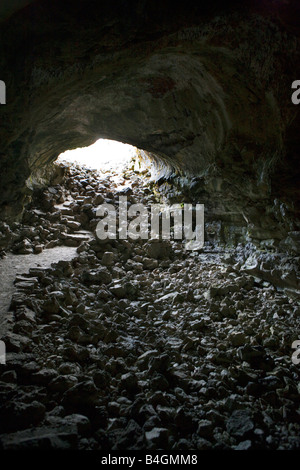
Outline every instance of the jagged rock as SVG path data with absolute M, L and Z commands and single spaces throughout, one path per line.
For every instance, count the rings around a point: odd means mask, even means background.
M 73 220 L 68 220 L 67 225 L 70 229 L 76 231 L 80 229 L 81 225 L 80 223 Z M 81 242 L 83 241 L 85 240 L 81 240 Z
M 213 433 L 214 427 L 212 422 L 208 420 L 201 420 L 200 422 L 199 420 L 197 432 L 198 436 L 199 436 L 208 440 L 213 436 Z
M 109 284 L 113 278 L 107 268 L 101 268 L 101 267 L 96 270 L 88 271 L 84 271 L 82 275 L 82 279 L 84 283 L 105 284 Z
M 47 384 L 57 376 L 57 371 L 54 369 L 44 368 L 37 372 L 32 375 L 32 381 L 36 384 L 45 385 Z
M 229 336 L 228 338 L 232 345 L 238 347 L 246 344 L 247 339 L 246 335 L 242 332 L 232 332 Z
M 148 269 L 151 270 L 157 268 L 158 264 L 158 261 L 154 259 L 148 258 L 144 258 L 143 261 L 143 265 L 144 269 Z
M 20 403 L 12 401 L 7 404 L 2 405 L 0 409 L 1 422 L 1 430 L 7 432 L 14 431 L 20 429 L 24 429 L 32 425 L 36 425 L 40 423 L 44 417 L 46 409 L 44 405 L 35 400 L 30 403 Z
M 251 413 L 247 410 L 235 410 L 232 414 L 228 420 L 226 424 L 226 428 L 229 434 L 241 438 L 248 434 L 248 433 L 254 429 L 254 423 L 251 417 Z
M 147 250 L 147 254 L 149 258 L 159 259 L 168 258 L 170 254 L 171 248 L 166 242 L 158 242 L 157 240 L 157 242 L 149 244 L 146 249 Z
M 10 434 L 0 435 L 0 442 L 3 450 L 52 450 L 77 449 L 78 445 L 78 437 L 77 430 L 71 425 L 64 425 L 60 427 L 38 427 Z
M 208 440 L 203 438 L 200 438 L 196 440 L 196 449 L 199 450 L 211 450 L 213 448 L 213 444 L 209 441 Z
M 64 417 L 64 421 L 63 419 L 64 424 L 69 424 L 73 427 L 74 425 L 77 429 L 77 431 L 80 436 L 86 436 L 90 434 L 91 428 L 91 424 L 89 418 L 83 415 L 77 414 L 72 414 Z
M 67 408 L 73 408 L 78 406 L 81 407 L 94 405 L 97 403 L 97 399 L 99 395 L 99 391 L 92 380 L 88 380 L 86 381 L 80 382 L 67 390 L 63 396 L 63 405 Z
M 20 242 L 20 243 L 15 245 L 14 247 L 14 251 L 20 254 L 31 254 L 33 251 L 32 245 L 30 241 L 31 240 L 25 239 Z
M 49 390 L 56 392 L 64 392 L 74 386 L 78 383 L 78 379 L 75 376 L 71 375 L 61 375 L 63 376 L 54 377 L 48 385 Z
M 52 297 L 52 298 L 43 302 L 43 309 L 46 313 L 51 314 L 57 314 L 61 311 L 61 307 L 56 297 Z
M 168 429 L 164 428 L 154 427 L 152 430 L 145 433 L 145 438 L 147 446 L 151 448 L 154 446 L 157 446 L 157 448 L 163 448 L 167 444 L 169 433 Z
M 114 258 L 114 253 L 110 252 L 105 252 L 102 257 L 102 264 L 105 266 L 112 266 L 114 263 L 115 256 Z
M 76 234 L 72 234 L 64 232 L 63 231 L 60 235 L 61 240 L 68 246 L 74 247 L 78 247 L 82 242 L 87 241 L 89 240 L 90 236 L 86 234 L 77 232 Z
M 16 371 L 12 370 L 4 372 L 1 375 L 1 381 L 9 383 L 16 383 L 17 379 L 17 376 Z
M 6 346 L 6 351 L 9 352 L 15 352 L 17 353 L 27 349 L 30 343 L 30 339 L 28 337 L 10 332 L 3 338 L 3 340 Z
M 124 387 L 129 393 L 134 393 L 138 391 L 138 380 L 135 374 L 129 372 L 127 373 L 122 375 L 120 379 L 120 389 L 121 391 Z
M 273 252 L 255 250 L 252 245 L 235 247 L 228 258 L 216 245 L 208 244 L 199 252 L 189 252 L 181 242 L 165 241 L 149 255 L 148 248 L 158 242 L 90 239 L 81 243 L 77 250 L 63 246 L 60 234 L 71 230 L 67 221 L 85 221 L 84 229 L 89 230 L 94 212 L 94 197 L 99 191 L 105 200 L 115 204 L 116 186 L 105 172 L 102 181 L 93 171 L 70 167 L 63 191 L 56 187 L 54 192 L 47 192 L 46 205 L 53 207 L 53 213 L 27 211 L 25 219 L 35 226 L 17 224 L 12 227 L 18 243 L 20 234 L 25 234 L 34 247 L 40 239 L 44 245 L 60 240 L 61 250 L 72 250 L 72 261 L 53 262 L 51 252 L 41 254 L 49 257 L 51 265 L 30 268 L 15 277 L 15 292 L 5 327 L 15 344 L 7 356 L 0 379 L 1 422 L 3 442 L 10 437 L 16 446 L 15 432 L 27 426 L 38 426 L 41 436 L 18 438 L 23 448 L 34 446 L 71 447 L 82 449 L 142 450 L 170 449 L 174 450 L 215 449 L 297 448 L 299 431 L 297 405 L 298 390 L 295 381 L 296 366 L 291 359 L 299 310 L 297 303 L 284 289 L 297 290 L 298 258 Z M 125 175 L 132 185 L 130 204 L 143 200 L 146 205 L 154 201 L 151 185 L 144 194 L 143 181 L 132 170 Z M 57 215 L 56 206 L 62 193 L 68 202 L 63 218 Z M 210 236 L 221 232 L 221 227 L 210 224 Z M 68 425 L 72 426 L 62 439 L 56 436 Z M 39 255 L 32 255 L 36 267 L 41 262 Z M 4 427 L 13 421 L 15 428 Z M 251 266 L 255 275 L 246 272 Z
M 85 348 L 82 346 L 74 344 L 65 344 L 62 349 L 62 353 L 64 358 L 67 360 L 81 363 L 82 362 L 86 361 L 89 357 L 89 351 Z
M 126 295 L 126 289 L 124 285 L 120 284 L 116 284 L 111 287 L 110 288 L 110 292 L 117 297 L 120 298 L 120 299 L 125 297 Z

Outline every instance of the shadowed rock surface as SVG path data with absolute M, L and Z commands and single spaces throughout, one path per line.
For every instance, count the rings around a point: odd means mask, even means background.
M 299 367 L 292 362 L 292 345 L 299 331 L 299 265 L 296 258 L 282 253 L 273 254 L 257 251 L 254 245 L 225 251 L 219 244 L 207 242 L 201 251 L 186 251 L 181 240 L 99 240 L 95 235 L 96 222 L 94 210 L 100 198 L 118 208 L 118 195 L 127 193 L 129 205 L 140 201 L 148 207 L 156 200 L 149 172 L 140 173 L 128 169 L 122 174 L 104 173 L 72 167 L 65 170 L 65 178 L 60 184 L 39 192 L 23 217 L 31 223 L 32 232 L 24 249 L 36 252 L 38 246 L 42 252 L 30 255 L 12 254 L 0 260 L 0 265 L 8 266 L 23 256 L 22 266 L 28 265 L 25 273 L 19 272 L 15 279 L 9 314 L 5 314 L 6 328 L 2 335 L 7 347 L 7 364 L 0 366 L 0 443 L 4 449 L 90 449 L 107 450 L 276 449 L 299 449 Z M 85 226 L 94 227 L 87 240 L 77 241 L 76 255 L 69 253 L 69 260 L 62 260 L 72 235 Z M 11 250 L 16 253 L 24 251 L 16 236 L 29 229 L 27 225 L 16 224 Z M 62 258 L 49 266 L 35 266 L 59 248 Z M 58 247 L 46 249 L 53 240 Z M 42 228 L 48 219 L 49 223 L 47 232 Z
M 194 449 L 299 449 L 299 365 L 291 360 L 299 334 L 299 108 L 291 103 L 291 85 L 299 68 L 299 2 L 270 0 L 182 2 L 143 0 L 108 1 L 84 0 L 2 0 L 0 7 L 0 79 L 6 82 L 7 104 L 0 107 L 0 269 L 2 278 L 0 336 L 7 348 L 7 363 L 0 365 L 0 448 L 7 449 L 189 450 Z M 127 194 L 129 206 L 139 201 L 149 207 L 155 202 L 205 204 L 205 244 L 202 250 L 188 252 L 180 241 L 126 240 L 100 241 L 95 235 L 97 207 L 104 202 L 118 206 L 118 196 Z M 62 151 L 91 144 L 101 137 L 129 143 L 139 148 L 137 159 L 121 172 L 99 172 L 53 164 Z
M 176 171 L 185 177 L 197 177 L 196 195 L 211 201 L 210 212 L 215 219 L 225 220 L 229 226 L 252 225 L 260 238 L 281 239 L 294 230 L 299 198 L 298 179 L 299 112 L 297 106 L 291 105 L 291 86 L 299 59 L 299 39 L 296 20 L 299 9 L 293 0 L 283 5 L 276 2 L 233 2 L 224 7 L 218 2 L 185 2 L 178 6 L 170 2 L 115 1 L 113 9 L 110 2 L 39 0 L 12 15 L 0 25 L 1 69 L 7 88 L 7 105 L 1 107 L 1 197 L 2 217 L 10 219 L 20 214 L 33 184 L 49 179 L 49 164 L 64 150 L 90 144 L 101 137 L 127 142 L 150 152 L 157 163 L 158 174 L 167 175 Z

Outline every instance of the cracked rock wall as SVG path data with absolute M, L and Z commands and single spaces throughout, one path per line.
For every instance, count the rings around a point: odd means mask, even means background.
M 45 181 L 51 163 L 65 150 L 91 144 L 99 138 L 109 138 L 129 143 L 156 155 L 162 166 L 162 175 L 187 178 L 188 183 L 201 181 L 196 196 L 204 192 L 210 201 L 210 216 L 219 215 L 219 199 L 228 200 L 222 209 L 229 223 L 253 226 L 258 239 L 272 238 L 281 223 L 282 239 L 291 231 L 297 231 L 297 203 L 299 199 L 297 161 L 299 114 L 297 107 L 291 104 L 291 86 L 299 60 L 299 39 L 296 20 L 297 2 L 242 2 L 232 2 L 225 7 L 214 1 L 198 5 L 189 1 L 178 7 L 169 2 L 143 1 L 111 2 L 39 0 L 14 13 L 0 23 L 0 69 L 7 86 L 7 105 L 1 107 L 0 194 L 1 218 L 11 220 L 20 215 L 29 196 L 32 184 Z M 271 213 L 273 233 L 260 233 L 264 228 L 261 219 Z M 287 217 L 282 220 L 274 215 L 276 205 L 285 204 Z

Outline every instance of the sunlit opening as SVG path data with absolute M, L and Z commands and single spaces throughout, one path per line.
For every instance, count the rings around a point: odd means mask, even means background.
M 57 162 L 62 162 L 71 164 L 75 164 L 92 169 L 106 171 L 122 171 L 130 163 L 131 159 L 135 157 L 137 153 L 137 148 L 130 145 L 115 141 L 106 139 L 100 139 L 90 146 L 67 151 L 59 155 Z

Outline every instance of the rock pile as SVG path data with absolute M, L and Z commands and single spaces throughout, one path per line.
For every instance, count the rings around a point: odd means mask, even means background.
M 16 290 L 11 301 L 12 321 L 4 340 L 7 348 L 7 365 L 1 365 L 0 388 L 0 442 L 3 449 L 37 449 L 60 448 L 116 450 L 123 449 L 300 449 L 300 410 L 299 365 L 292 363 L 292 342 L 298 338 L 300 311 L 296 296 L 295 273 L 288 276 L 293 294 L 273 285 L 270 279 L 259 277 L 260 272 L 251 269 L 248 251 L 225 255 L 209 246 L 198 252 L 185 251 L 182 244 L 176 241 L 124 240 L 100 240 L 92 235 L 97 222 L 94 211 L 101 202 L 115 203 L 118 194 L 128 194 L 129 204 L 138 201 L 148 205 L 155 200 L 146 180 L 129 170 L 118 178 L 113 174 L 100 176 L 89 170 L 70 168 L 66 182 L 45 191 L 24 214 L 25 224 L 2 228 L 12 240 L 12 250 L 17 253 L 40 250 L 62 244 L 77 246 L 78 256 L 72 261 L 61 261 L 48 268 L 34 268 L 15 279 Z M 265 257 L 257 265 L 260 271 L 273 272 Z

